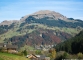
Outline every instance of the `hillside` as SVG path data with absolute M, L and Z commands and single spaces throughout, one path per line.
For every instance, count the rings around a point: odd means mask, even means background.
M 48 45 L 57 44 L 66 40 L 74 36 L 80 32 L 83 28 L 83 21 L 78 19 L 68 18 L 57 12 L 46 10 L 42 10 L 37 12 L 36 12 L 30 15 L 23 16 L 19 21 L 14 21 L 10 22 L 11 21 L 5 21 L 0 24 L 0 42 L 11 43 L 9 44 L 18 45 L 20 47 L 24 46 L 25 45 L 29 45 L 31 46 L 44 44 L 42 45 Z M 9 22 L 9 23 L 7 26 L 7 22 Z
M 71 53 L 76 54 L 80 52 L 83 53 L 83 31 L 82 31 L 74 37 L 70 39 L 69 40 L 59 44 L 55 47 L 57 51 L 65 51 Z
M 19 56 L 14 54 L 5 53 L 1 53 L 0 51 L 0 60 L 29 60 L 29 59 L 23 56 Z

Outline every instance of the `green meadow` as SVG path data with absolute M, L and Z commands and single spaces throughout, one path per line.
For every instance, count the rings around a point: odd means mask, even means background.
M 4 53 L 0 52 L 0 60 L 30 60 L 24 56 L 14 55 L 16 54 Z

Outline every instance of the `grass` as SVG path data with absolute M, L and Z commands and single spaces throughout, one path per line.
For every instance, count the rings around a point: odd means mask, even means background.
M 29 50 L 33 50 L 35 49 L 31 46 L 29 46 L 25 45 L 25 46 L 20 48 L 20 51 L 24 51 L 26 48 L 27 52 Z
M 11 29 L 6 33 L 0 35 L 0 42 L 4 42 L 5 37 L 6 38 L 10 38 L 14 36 L 21 36 L 27 34 L 25 33 L 30 33 L 36 30 L 37 29 L 43 28 L 42 29 L 54 30 L 58 32 L 59 31 L 65 32 L 73 36 L 80 32 L 80 29 L 79 31 L 75 28 L 71 28 L 61 27 L 63 28 L 57 27 L 48 27 L 47 25 L 39 24 L 32 24 L 34 23 L 27 25 L 27 24 L 24 26 L 19 28 L 19 26 L 16 27 Z M 25 29 L 26 26 L 30 26 L 31 25 L 35 25 L 36 29 L 35 28 L 33 29 Z M 19 29 L 22 28 L 24 29 L 22 31 L 18 31 L 17 33 L 18 28 Z
M 2 59 L 0 56 L 0 60 L 3 60 L 5 59 Z
M 19 56 L 14 54 L 5 53 L 1 53 L 0 51 L 0 60 L 29 60 L 29 59 L 23 56 Z
M 62 31 L 70 34 L 70 35 L 74 35 L 79 33 L 80 31 L 81 30 L 77 31 L 77 29 L 73 28 L 67 28 L 63 27 L 62 30 Z

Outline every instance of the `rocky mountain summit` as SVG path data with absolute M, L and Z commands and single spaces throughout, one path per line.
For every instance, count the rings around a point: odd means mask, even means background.
M 64 16 L 61 14 L 57 12 L 48 10 L 41 10 L 39 11 L 34 13 L 30 15 L 27 15 L 21 18 L 21 22 L 22 21 L 29 17 L 29 16 L 33 16 L 34 18 L 39 19 L 47 17 L 51 18 L 48 20 L 52 19 L 51 20 L 55 19 L 56 20 L 60 19 L 63 20 L 68 20 L 66 16 Z
M 48 18 L 50 18 L 47 20 L 62 20 L 68 22 L 77 22 L 78 19 L 68 18 L 65 16 L 57 12 L 48 10 L 41 10 L 32 14 L 23 16 L 20 20 L 9 20 L 11 21 L 7 20 L 6 20 L 0 23 L 0 25 L 9 25 L 13 23 L 15 23 L 18 22 L 16 23 L 20 22 L 24 22 L 27 18 L 31 16 L 37 19 Z
M 56 20 L 60 19 L 65 20 L 67 20 L 67 18 L 59 13 L 54 11 L 45 10 L 41 10 L 41 11 L 36 12 L 33 14 L 35 17 L 36 18 L 40 19 L 44 17 L 48 17 L 52 18 Z M 35 16 L 36 14 L 37 16 Z
M 18 45 L 20 47 L 26 45 L 34 46 L 35 45 L 42 45 L 40 44 L 46 45 L 44 44 L 48 45 L 51 44 L 49 45 L 57 44 L 66 40 L 74 36 L 78 33 L 83 29 L 83 21 L 78 19 L 68 18 L 65 16 L 57 12 L 46 10 L 41 10 L 39 11 L 29 15 L 23 16 L 20 20 L 16 20 L 8 21 L 7 20 L 2 22 L 1 24 L 0 22 L 0 38 L 1 42 L 3 42 L 10 43 L 14 45 Z

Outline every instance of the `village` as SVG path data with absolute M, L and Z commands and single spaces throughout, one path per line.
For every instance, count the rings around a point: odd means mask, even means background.
M 30 51 L 25 50 L 21 52 L 22 55 L 22 52 L 25 57 L 30 59 L 31 60 L 51 60 L 51 56 L 50 58 L 51 54 L 50 52 L 52 52 L 53 48 L 54 45 L 35 45 L 35 46 L 34 50 L 28 50 Z M 5 52 L 13 54 L 18 54 L 19 53 L 18 48 L 18 46 L 4 43 L 0 43 L 0 52 Z M 28 53 L 27 54 L 27 52 L 28 52 Z

